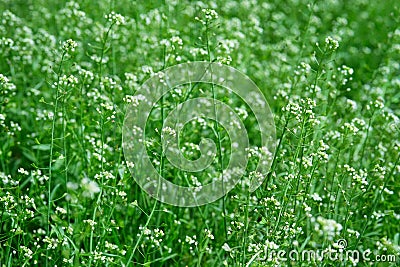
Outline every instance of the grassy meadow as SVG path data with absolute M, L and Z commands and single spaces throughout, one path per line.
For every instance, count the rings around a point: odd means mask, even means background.
M 262 0 L 158 1 L 101 0 L 91 1 L 0 0 L 0 267 L 23 266 L 400 266 L 400 3 L 394 0 L 376 1 L 359 0 L 349 1 Z M 179 207 L 159 202 L 142 190 L 129 170 L 135 163 L 126 161 L 122 145 L 124 119 L 128 108 L 134 108 L 143 83 L 169 67 L 193 61 L 215 62 L 233 67 L 248 76 L 261 90 L 268 102 L 276 129 L 276 146 L 269 162 L 269 171 L 261 173 L 254 170 L 266 151 L 260 144 L 260 128 L 249 103 L 222 87 L 208 84 L 184 85 L 176 87 L 155 105 L 146 124 L 146 150 L 154 167 L 162 177 L 180 186 L 200 187 L 213 181 L 228 164 L 234 141 L 218 121 L 195 117 L 177 133 L 162 126 L 166 116 L 180 104 L 190 99 L 206 96 L 229 106 L 245 126 L 249 142 L 248 163 L 238 184 L 226 195 L 211 203 L 196 207 Z M 167 159 L 160 136 L 166 132 L 179 135 L 179 149 L 186 159 L 195 160 L 203 155 L 199 145 L 205 137 L 216 145 L 216 155 L 206 170 L 192 172 L 178 168 Z M 351 250 L 367 255 L 369 259 L 351 256 L 341 260 L 324 257 L 284 259 L 276 255 L 278 251 L 290 252 L 319 251 L 342 253 Z M 253 192 L 248 191 L 251 179 L 263 179 L 263 184 Z

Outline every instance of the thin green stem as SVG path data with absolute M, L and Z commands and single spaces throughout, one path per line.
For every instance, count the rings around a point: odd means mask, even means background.
M 101 146 L 100 150 L 101 172 L 104 173 L 104 142 L 105 144 L 104 137 L 104 107 L 100 103 L 100 138 Z M 100 84 L 102 79 L 103 64 L 103 60 L 105 53 L 108 37 L 114 24 L 113 22 L 109 27 L 103 39 L 100 58 L 99 63 L 99 73 L 98 77 Z M 95 204 L 92 219 L 95 222 L 97 210 L 100 205 L 103 192 L 104 178 L 101 174 L 101 182 L 100 191 Z M 92 256 L 93 251 L 94 226 L 93 228 L 92 226 L 90 235 L 89 246 L 90 253 Z M 104 93 L 101 85 L 99 92 L 101 96 Z M 90 258 L 88 266 L 90 267 L 92 262 L 92 257 Z
M 61 59 L 57 73 L 57 78 L 56 95 L 54 105 L 52 122 L 51 135 L 50 151 L 49 166 L 48 192 L 48 196 L 47 219 L 47 234 L 51 233 L 50 232 L 50 219 L 51 201 L 52 203 L 51 196 L 51 184 L 53 176 L 53 170 L 52 172 L 53 167 L 54 147 L 55 135 L 57 115 L 59 99 L 60 81 L 60 79 L 62 71 L 62 67 L 66 54 L 65 50 L 62 54 Z M 46 252 L 46 266 L 49 266 L 48 259 L 48 249 Z
M 67 135 L 66 136 L 67 129 L 66 131 L 67 126 L 66 115 L 67 113 L 65 105 L 65 98 L 62 103 L 63 109 L 62 123 L 63 127 L 62 134 L 63 144 L 64 156 L 63 154 L 64 160 L 64 178 L 65 188 L 67 188 L 68 180 L 69 180 L 68 173 L 68 162 L 67 143 L 66 139 Z M 70 221 L 70 217 L 69 202 L 67 201 L 66 200 L 67 220 L 69 223 Z
M 218 124 L 218 116 L 215 102 L 216 98 L 216 95 L 215 86 L 213 82 L 213 72 L 211 64 L 212 63 L 210 43 L 209 36 L 209 25 L 207 20 L 206 22 L 206 43 L 208 58 L 209 63 L 210 61 L 211 86 L 212 90 L 213 108 L 215 120 L 214 121 L 214 130 L 216 134 L 217 140 L 217 147 L 218 159 L 220 166 L 221 175 L 222 183 L 222 190 L 225 194 L 224 172 L 222 149 L 221 150 L 222 145 L 221 140 Z M 225 237 L 227 239 L 227 233 L 226 210 L 226 195 L 224 194 L 222 198 L 222 214 L 224 223 L 224 227 Z

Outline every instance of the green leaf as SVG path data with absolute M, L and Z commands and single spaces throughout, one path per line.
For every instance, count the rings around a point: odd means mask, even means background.
M 40 144 L 32 146 L 32 149 L 38 149 L 36 150 L 46 151 L 50 150 L 51 146 L 50 144 Z

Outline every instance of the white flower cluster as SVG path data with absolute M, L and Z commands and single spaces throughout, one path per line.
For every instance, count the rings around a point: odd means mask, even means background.
M 76 47 L 78 46 L 77 42 L 73 41 L 72 39 L 68 39 L 68 40 L 64 42 L 62 47 L 63 51 L 67 53 L 72 52 L 74 52 Z
M 294 116 L 298 122 L 302 122 L 303 118 L 305 114 L 313 125 L 317 125 L 321 122 L 315 117 L 314 111 L 313 111 L 316 106 L 316 101 L 310 98 L 305 98 L 307 99 L 300 99 L 300 104 L 296 101 L 289 101 L 289 103 L 284 107 L 281 109 L 285 112 L 287 112 Z
M 358 106 L 356 101 L 350 99 L 346 99 L 346 105 L 353 111 L 357 110 L 357 106 Z
M 103 90 L 115 90 L 122 91 L 122 88 L 113 78 L 109 77 L 102 77 L 100 84 L 100 88 Z
M 146 227 L 140 226 L 139 225 L 139 229 L 144 235 L 144 241 L 141 245 L 142 247 L 146 247 L 145 246 L 148 241 L 150 243 L 150 247 L 154 248 L 155 247 L 160 247 L 162 242 L 163 242 L 163 238 L 165 234 L 163 230 L 158 228 L 156 228 L 153 230 L 150 229 Z M 140 236 L 140 234 L 137 235 Z M 165 245 L 164 248 L 166 248 Z
M 78 72 L 81 77 L 81 79 L 82 79 L 88 83 L 89 83 L 94 80 L 94 76 L 93 72 L 90 71 L 82 68 L 79 66 L 77 67 L 78 71 Z
M 5 185 L 9 184 L 13 186 L 15 186 L 19 184 L 19 181 L 13 179 L 11 175 L 7 175 L 3 172 L 0 172 L 0 182 L 1 180 L 4 185 Z M 1 118 L 1 113 L 0 115 L 0 120 Z M 0 127 L 1 125 L 1 120 L 0 122 Z M 2 201 L 1 199 L 0 197 L 0 201 Z M 0 154 L 1 156 L 1 152 Z
M 1 92 L 6 95 L 7 94 L 10 92 L 12 92 L 13 95 L 15 95 L 15 91 L 16 87 L 14 84 L 9 81 L 8 77 L 7 77 L 0 73 L 0 92 Z
M 194 19 L 200 22 L 204 25 L 208 24 L 209 22 L 217 19 L 218 18 L 218 14 L 215 10 L 211 9 L 202 9 L 202 11 L 204 19 L 198 17 L 194 17 L 196 18 Z
M 339 45 L 339 44 L 338 40 L 334 39 L 330 36 L 329 36 L 325 38 L 325 46 L 326 50 L 332 52 L 338 49 Z
M 97 180 L 101 180 L 99 179 L 103 178 L 107 180 L 111 180 L 116 178 L 115 177 L 111 172 L 107 171 L 103 171 L 103 172 L 97 174 L 93 177 Z
M 230 57 L 229 55 L 225 57 L 218 56 L 217 58 L 217 62 L 221 63 L 222 64 L 230 65 L 232 61 L 231 55 Z
M 0 74 L 0 84 L 4 84 L 9 82 L 8 78 L 2 74 Z
M 363 169 L 360 169 L 357 171 L 352 167 L 347 164 L 346 164 L 343 166 L 347 173 L 349 173 L 350 177 L 352 178 L 353 182 L 351 183 L 353 187 L 356 186 L 356 183 L 361 185 L 361 190 L 364 192 L 366 192 L 366 186 L 369 184 L 367 180 L 367 171 Z
M 264 245 L 264 248 L 268 249 L 277 250 L 279 248 L 279 244 L 278 246 L 275 242 L 267 240 L 266 241 Z
M 189 244 L 193 244 L 197 246 L 198 242 L 195 240 L 197 239 L 195 235 L 193 237 L 187 236 L 186 235 L 185 242 L 187 242 Z
M 350 123 L 346 122 L 344 124 L 341 128 L 344 131 L 354 135 L 358 135 L 357 134 L 361 132 L 359 131 L 364 129 L 366 125 L 366 122 L 362 119 L 358 118 L 354 118 Z
M 142 69 L 143 73 L 152 75 L 154 72 L 152 67 L 150 66 L 145 65 L 141 67 L 143 68 Z
M 23 254 L 25 258 L 30 259 L 32 259 L 33 254 L 32 250 L 26 247 L 26 246 L 22 246 L 20 247 L 22 251 L 25 254 Z
M 189 52 L 193 57 L 197 56 L 198 55 L 207 55 L 208 51 L 203 48 L 199 48 L 198 47 L 194 48 L 191 48 Z
M 175 49 L 175 45 L 176 45 L 180 48 L 178 49 L 182 49 L 183 44 L 183 40 L 178 36 L 175 36 L 171 37 L 172 48 Z
M 166 126 L 168 127 L 164 127 L 162 130 L 162 133 L 165 134 L 175 137 L 176 137 L 176 131 L 170 127 Z
M 97 222 L 94 221 L 90 219 L 86 219 L 88 220 L 83 220 L 83 222 L 89 224 L 89 226 L 90 226 L 93 231 L 94 229 L 94 228 L 97 223 Z
M 64 208 L 60 207 L 56 207 L 56 213 L 61 214 L 67 214 L 67 212 Z
M 123 99 L 124 102 L 128 103 L 132 103 L 132 106 L 137 107 L 141 101 L 147 100 L 146 99 L 146 97 L 142 95 L 133 95 L 135 96 L 130 95 L 126 95 Z
M 345 65 L 342 65 L 342 67 L 340 67 L 339 66 L 338 71 L 340 71 L 342 75 L 347 76 L 351 75 L 355 72 L 354 71 L 352 68 Z
M 340 235 L 340 233 L 342 229 L 343 228 L 341 224 L 332 219 L 327 219 L 320 216 L 319 216 L 315 219 L 314 217 L 310 219 L 312 220 L 310 221 L 315 222 L 314 229 L 320 236 L 324 236 L 329 240 L 333 240 L 334 237 Z
M 370 101 L 368 105 L 366 106 L 367 110 L 370 110 L 371 108 L 372 107 L 379 110 L 379 109 L 383 109 L 385 106 L 384 101 L 382 97 L 378 97 L 375 101 Z
M 14 43 L 13 39 L 8 38 L 4 37 L 1 37 L 0 40 L 0 46 L 12 48 L 11 49 L 15 48 L 14 47 Z
M 318 151 L 317 151 L 316 155 L 320 161 L 327 162 L 329 157 L 327 151 L 329 148 L 330 147 L 326 144 L 325 144 L 323 140 L 320 140 L 319 143 Z
M 299 76 L 301 75 L 305 75 L 309 74 L 312 70 L 312 69 L 311 65 L 305 62 L 300 62 L 300 65 L 298 65 L 296 70 L 294 71 L 295 75 Z
M 78 80 L 75 76 L 71 75 L 68 76 L 64 75 L 63 75 L 60 79 L 60 85 L 65 86 L 76 87 L 74 86 L 78 84 Z
M 116 13 L 113 10 L 110 14 L 106 15 L 105 16 L 106 19 L 113 24 L 119 25 L 123 24 L 121 25 L 125 24 L 125 17 L 120 14 Z
M 214 235 L 212 233 L 209 229 L 205 229 L 205 233 L 207 237 L 208 238 L 212 240 L 214 239 Z
M 126 87 L 130 89 L 129 91 L 134 90 L 136 90 L 137 86 L 138 86 L 137 81 L 138 83 L 138 78 L 135 74 L 131 73 L 124 73 L 125 78 L 124 85 Z
M 350 77 L 353 75 L 354 71 L 352 68 L 345 65 L 341 65 L 343 66 L 337 68 L 337 71 L 340 73 L 341 81 L 340 81 L 342 85 L 346 85 L 348 82 L 353 80 L 353 77 Z M 332 78 L 335 79 L 336 79 L 336 75 L 333 75 Z M 348 90 L 350 90 L 349 88 Z

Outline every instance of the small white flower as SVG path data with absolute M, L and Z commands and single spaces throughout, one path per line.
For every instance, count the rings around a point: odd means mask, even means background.
M 18 171 L 20 173 L 25 175 L 29 175 L 29 172 L 27 171 L 23 168 L 19 168 Z
M 354 101 L 350 99 L 347 99 L 346 102 L 347 104 L 353 111 L 357 109 L 357 102 Z
M 86 219 L 88 220 L 83 220 L 83 222 L 89 224 L 90 225 L 93 230 L 94 228 L 94 226 L 98 223 L 90 219 Z
M 91 180 L 87 178 L 83 178 L 81 182 L 81 187 L 84 189 L 83 196 L 88 197 L 89 197 L 93 198 L 95 193 L 101 192 L 100 191 L 100 189 L 97 183 L 96 182 Z
M 214 238 L 214 237 L 211 232 L 210 230 L 206 229 L 205 230 L 206 236 L 209 238 L 213 240 Z
M 64 208 L 58 207 L 56 207 L 56 212 L 62 214 L 66 214 L 67 212 Z
M 315 201 L 322 201 L 322 198 L 317 194 L 319 193 L 313 193 L 311 196 L 311 198 Z
M 222 247 L 223 250 L 227 252 L 230 252 L 231 250 L 230 246 L 226 243 L 224 243 Z

